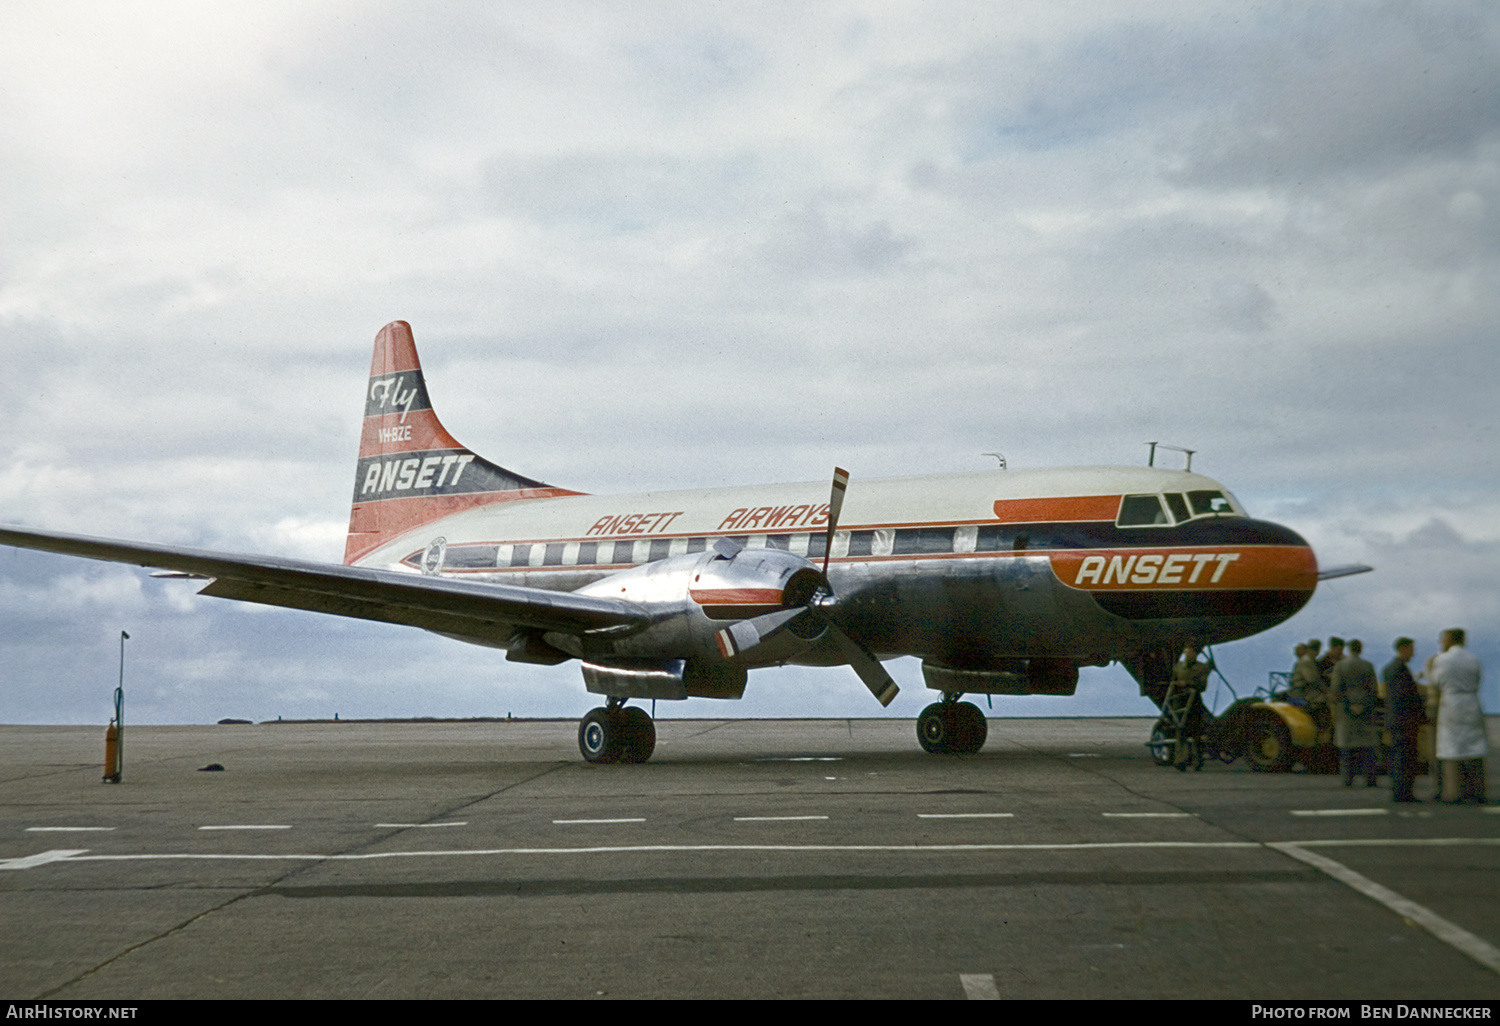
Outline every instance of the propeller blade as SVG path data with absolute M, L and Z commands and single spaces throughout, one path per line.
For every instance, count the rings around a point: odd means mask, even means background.
M 830 623 L 831 631 L 834 639 L 849 664 L 882 706 L 888 706 L 899 692 L 898 686 L 871 652 L 846 634 L 837 625 Z
M 720 652 L 726 659 L 733 658 L 759 645 L 775 635 L 792 620 L 806 612 L 803 607 L 780 610 L 737 622 L 717 633 L 716 640 Z
M 825 582 L 827 582 L 827 570 L 833 546 L 833 542 L 845 495 L 848 485 L 849 476 L 847 471 L 836 466 L 834 472 L 830 497 L 828 523 L 822 572 Z

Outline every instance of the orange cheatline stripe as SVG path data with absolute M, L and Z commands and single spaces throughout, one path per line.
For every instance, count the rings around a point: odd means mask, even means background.
M 998 500 L 992 504 L 996 518 L 1006 523 L 1035 522 L 1112 521 L 1117 517 L 1121 495 L 1102 495 Z
M 780 604 L 782 592 L 777 589 L 740 588 L 736 589 L 690 589 L 690 597 L 700 605 L 748 605 Z

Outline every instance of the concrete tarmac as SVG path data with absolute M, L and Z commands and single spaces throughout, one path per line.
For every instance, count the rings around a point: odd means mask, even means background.
M 101 784 L 102 728 L 0 726 L 0 997 L 13 999 L 296 998 L 1161 998 L 1500 999 L 1500 807 L 1393 806 L 1388 789 L 1344 788 L 1335 776 L 1253 774 L 1243 762 L 1184 773 L 1153 765 L 1145 747 L 1148 719 L 991 719 L 989 743 L 978 756 L 927 756 L 904 719 L 781 721 L 659 719 L 657 755 L 644 766 L 589 766 L 577 755 L 575 722 L 279 724 L 128 728 L 123 783 Z

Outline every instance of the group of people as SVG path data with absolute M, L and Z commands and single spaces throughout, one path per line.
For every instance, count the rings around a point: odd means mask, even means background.
M 1415 655 L 1415 642 L 1404 636 L 1394 641 L 1395 657 L 1380 672 L 1385 691 L 1385 725 L 1391 732 L 1390 772 L 1395 802 L 1415 802 L 1414 783 L 1418 761 L 1418 730 L 1425 723 L 1436 721 L 1436 759 L 1454 767 L 1451 773 L 1432 772 L 1438 788 L 1433 800 L 1486 804 L 1484 761 L 1486 742 L 1483 713 L 1479 699 L 1481 662 L 1464 647 L 1465 631 L 1455 628 L 1441 632 L 1441 651 L 1428 659 L 1424 671 L 1431 699 L 1425 702 L 1409 664 Z M 1331 637 L 1328 652 L 1319 658 L 1320 643 L 1316 640 L 1295 646 L 1297 660 L 1288 689 L 1293 700 L 1307 707 L 1323 730 L 1332 717 L 1334 746 L 1339 750 L 1343 783 L 1348 787 L 1361 772 L 1368 787 L 1376 786 L 1376 754 L 1380 742 L 1379 694 L 1374 666 L 1362 657 L 1362 642 Z M 1444 776 L 1456 777 L 1445 800 Z

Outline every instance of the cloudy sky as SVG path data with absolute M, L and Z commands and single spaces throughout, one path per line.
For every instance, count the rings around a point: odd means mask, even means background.
M 1366 561 L 1378 571 L 1328 584 L 1283 627 L 1218 650 L 1221 669 L 1242 694 L 1288 666 L 1296 639 L 1360 635 L 1380 664 L 1395 634 L 1416 636 L 1420 663 L 1444 626 L 1463 625 L 1491 669 L 1484 701 L 1500 712 L 1500 438 L 1500 8 L 1482 3 L 996 5 L 992 3 L 650 4 L 52 3 L 0 8 L 0 523 L 334 561 L 341 557 L 371 339 L 387 320 L 412 322 L 436 405 L 451 433 L 486 457 L 540 481 L 595 492 L 826 478 L 836 462 L 860 477 L 984 469 L 999 450 L 1013 467 L 1144 462 L 1150 439 L 1196 448 L 1195 468 L 1224 481 L 1256 515 L 1288 524 L 1312 541 L 1324 565 Z M 122 628 L 131 632 L 126 673 L 133 722 L 203 722 L 225 717 L 576 715 L 593 705 L 574 665 L 540 669 L 414 630 L 223 602 L 133 569 L 0 548 L 0 723 L 107 721 Z M 660 707 L 662 715 L 871 715 L 880 711 L 850 671 L 758 671 L 745 701 Z M 1076 698 L 996 699 L 996 714 L 1150 713 L 1123 670 L 1086 669 Z M 914 659 L 889 664 L 904 691 L 890 712 L 911 716 L 929 699 Z

